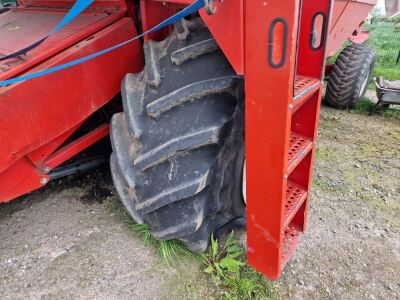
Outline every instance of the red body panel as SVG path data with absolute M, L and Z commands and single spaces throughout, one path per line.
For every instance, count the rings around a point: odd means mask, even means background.
M 182 7 L 182 4 L 178 3 L 167 4 L 163 2 L 159 1 L 151 1 L 141 0 L 141 10 L 142 30 L 146 31 L 152 28 L 157 25 L 161 22 L 175 13 L 178 9 Z M 164 39 L 170 32 L 170 28 L 164 28 L 143 37 L 145 41 L 150 40 L 160 41 Z
M 65 49 L 88 37 L 98 31 L 108 26 L 125 15 L 125 11 L 121 11 L 110 14 L 102 13 L 85 13 L 79 16 L 71 23 L 52 36 L 42 44 L 28 53 L 27 56 L 10 59 L 0 62 L 0 80 L 13 77 L 46 60 Z M 0 20 L 0 55 L 8 54 L 21 49 L 43 38 L 64 16 L 67 10 L 31 9 L 17 8 L 19 9 L 13 9 L 1 15 Z
M 89 147 L 109 134 L 109 124 L 103 124 L 103 125 L 88 133 L 83 136 L 60 149 L 49 157 L 49 158 L 45 160 L 43 164 L 46 170 L 50 170 L 55 168 L 76 155 Z
M 0 202 L 6 202 L 19 196 L 28 193 L 41 187 L 45 185 L 49 180 L 49 176 L 42 171 L 36 169 L 34 164 L 26 157 L 24 157 L 16 162 L 12 167 L 0 173 Z
M 0 88 L 0 142 L 2 146 L 0 150 L 0 173 L 8 182 L 19 182 L 19 185 L 26 184 L 26 189 L 20 187 L 9 194 L 4 194 L 7 189 L 3 188 L 0 201 L 6 201 L 42 185 L 36 179 L 41 177 L 36 174 L 35 165 L 31 164 L 32 169 L 29 173 L 35 174 L 22 181 L 18 179 L 22 173 L 13 169 L 23 167 L 25 172 L 30 164 L 18 162 L 22 160 L 26 161 L 25 155 L 33 156 L 33 161 L 38 162 L 38 156 L 46 157 L 60 145 L 68 136 L 60 137 L 81 123 L 118 93 L 120 89 L 120 83 L 124 75 L 129 72 L 138 72 L 143 68 L 142 51 L 140 42 L 136 42 L 80 65 L 42 77 Z M 125 40 L 137 34 L 131 19 L 123 18 L 79 42 L 33 68 L 29 72 L 41 70 L 70 61 L 109 47 Z M 36 181 L 36 186 L 32 183 L 27 184 L 27 180 Z M 42 148 L 42 152 L 36 149 Z
M 238 75 L 244 75 L 244 21 L 243 0 L 230 0 L 228 1 L 217 1 L 214 6 L 217 10 L 216 15 L 207 15 L 205 11 L 201 11 L 201 16 L 220 45 L 221 48 Z
M 376 4 L 378 0 L 335 0 L 332 19 L 329 36 L 327 51 L 328 56 L 335 54 L 343 45 L 346 40 L 352 37 L 355 32 L 362 32 L 362 26 L 368 14 Z
M 84 120 L 118 93 L 122 77 L 128 72 L 140 71 L 142 67 L 140 44 L 137 42 L 80 65 L 42 77 L 11 85 L 0 89 L 0 120 L 1 142 L 3 146 L 0 150 L 0 172 L 20 158 L 39 147 L 49 142 Z M 126 18 L 121 20 L 89 38 L 68 49 L 33 69 L 32 72 L 67 62 L 108 47 L 135 35 L 136 33 L 130 19 Z
M 82 124 L 84 122 L 81 122 L 53 140 L 37 149 L 29 153 L 27 156 L 32 163 L 36 166 L 39 167 L 43 165 L 43 169 L 45 168 L 44 165 L 44 161 L 71 136 Z

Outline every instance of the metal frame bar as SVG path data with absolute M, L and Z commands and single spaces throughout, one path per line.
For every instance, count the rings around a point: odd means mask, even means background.
M 65 146 L 58 150 L 45 161 L 44 165 L 46 173 L 55 168 L 84 150 L 91 146 L 98 141 L 105 137 L 109 134 L 109 124 L 104 124 L 99 127 L 81 137 L 69 144 Z

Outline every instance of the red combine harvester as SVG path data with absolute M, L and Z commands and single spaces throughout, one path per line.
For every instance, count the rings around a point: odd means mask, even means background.
M 64 168 L 71 158 L 107 136 L 110 124 L 107 119 L 79 136 L 79 131 L 98 110 L 111 116 L 110 132 L 112 148 L 111 169 L 117 191 L 128 212 L 138 223 L 149 223 L 157 239 L 180 239 L 190 250 L 201 252 L 207 248 L 212 233 L 246 223 L 247 229 L 249 263 L 271 279 L 277 279 L 292 254 L 306 226 L 322 85 L 327 54 L 334 53 L 351 35 L 360 42 L 361 24 L 376 1 L 282 0 L 227 0 L 223 1 L 206 1 L 206 8 L 170 26 L 82 64 L 44 76 L 0 87 L 0 202 L 6 202 L 43 186 L 53 178 L 72 173 L 75 168 Z M 146 0 L 136 1 L 114 0 L 98 0 L 68 25 L 26 54 L 0 61 L 0 80 L 32 73 L 65 63 L 117 44 L 153 27 L 190 4 L 193 0 Z M 63 17 L 73 4 L 72 0 L 20 0 L 19 6 L 0 14 L 0 55 L 8 55 L 43 38 Z M 83 169 L 95 166 L 96 162 L 88 161 Z M 121 92 L 122 104 L 113 98 Z M 333 68 L 331 78 L 338 72 Z M 352 93 L 359 93 L 359 86 Z

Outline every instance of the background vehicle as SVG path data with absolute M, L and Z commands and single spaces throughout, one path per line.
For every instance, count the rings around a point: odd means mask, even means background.
M 332 56 L 340 50 L 348 36 L 351 41 L 340 53 L 334 64 L 327 69 L 328 80 L 325 98 L 325 103 L 340 108 L 351 108 L 355 106 L 359 99 L 363 97 L 368 89 L 368 85 L 371 79 L 376 57 L 375 51 L 363 43 L 368 39 L 368 32 L 363 31 L 364 19 L 354 18 L 354 13 L 357 11 L 367 16 L 371 9 L 371 4 L 376 4 L 376 1 L 335 1 L 330 36 L 328 44 L 328 55 Z
M 77 163 L 68 160 L 108 135 L 111 123 L 111 168 L 116 188 L 127 210 L 136 221 L 149 223 L 157 239 L 180 239 L 193 251 L 204 251 L 213 232 L 232 228 L 247 221 L 248 259 L 251 264 L 270 278 L 276 279 L 289 259 L 306 227 L 316 134 L 326 54 L 335 52 L 348 37 L 358 33 L 363 20 L 375 1 L 335 1 L 331 23 L 332 1 L 286 1 L 232 0 L 222 2 L 210 1 L 206 10 L 149 35 L 142 42 L 135 42 L 80 65 L 52 74 L 0 88 L 0 201 L 4 202 L 44 186 L 50 179 L 95 167 L 103 161 L 97 157 L 87 157 Z M 97 1 L 73 22 L 26 55 L 0 62 L 0 80 L 49 68 L 117 44 L 153 27 L 192 2 L 188 0 L 157 1 L 153 0 L 132 1 Z M 0 14 L 0 54 L 7 55 L 35 42 L 50 32 L 72 5 L 73 1 L 20 0 L 20 6 Z M 247 171 L 245 201 L 242 196 L 245 153 Z M 110 102 L 121 91 L 123 105 L 117 100 Z

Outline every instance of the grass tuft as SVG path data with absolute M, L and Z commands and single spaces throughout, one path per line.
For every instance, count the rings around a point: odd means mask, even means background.
M 367 113 L 371 112 L 374 108 L 376 104 L 374 102 L 367 98 L 363 98 L 359 100 L 354 110 L 357 112 L 362 113 Z
M 226 241 L 223 245 L 219 245 L 218 241 L 212 237 L 209 249 L 205 254 L 196 254 L 187 249 L 185 245 L 181 242 L 176 240 L 162 241 L 156 240 L 151 233 L 151 227 L 146 224 L 138 224 L 134 222 L 120 206 L 113 202 L 109 207 L 110 211 L 119 215 L 125 224 L 143 240 L 158 249 L 160 255 L 166 263 L 170 265 L 177 262 L 182 256 L 188 256 L 196 259 L 201 263 L 205 273 L 210 275 L 217 287 L 222 289 L 224 299 L 231 300 L 269 300 L 279 298 L 274 285 L 263 276 L 247 264 L 244 249 L 231 232 Z
M 273 284 L 269 282 L 259 273 L 248 265 L 245 265 L 242 269 L 239 276 L 227 278 L 226 283 L 229 288 L 225 295 L 226 299 L 230 300 L 243 299 L 254 299 L 267 300 L 276 299 L 277 297 Z
M 123 222 L 132 230 L 138 234 L 140 238 L 146 242 L 151 244 L 157 248 L 160 255 L 168 265 L 172 265 L 175 260 L 181 256 L 188 256 L 200 259 L 199 255 L 194 253 L 187 249 L 187 248 L 181 241 L 173 240 L 160 241 L 154 238 L 152 235 L 150 226 L 146 224 L 138 224 L 133 221 L 128 215 Z
M 149 225 L 145 224 L 138 224 L 133 221 L 134 220 L 128 219 L 125 222 L 129 227 L 131 229 L 139 235 L 141 239 L 142 239 L 146 242 L 150 242 L 151 243 L 155 242 L 155 240 L 152 236 L 151 233 L 151 229 Z

